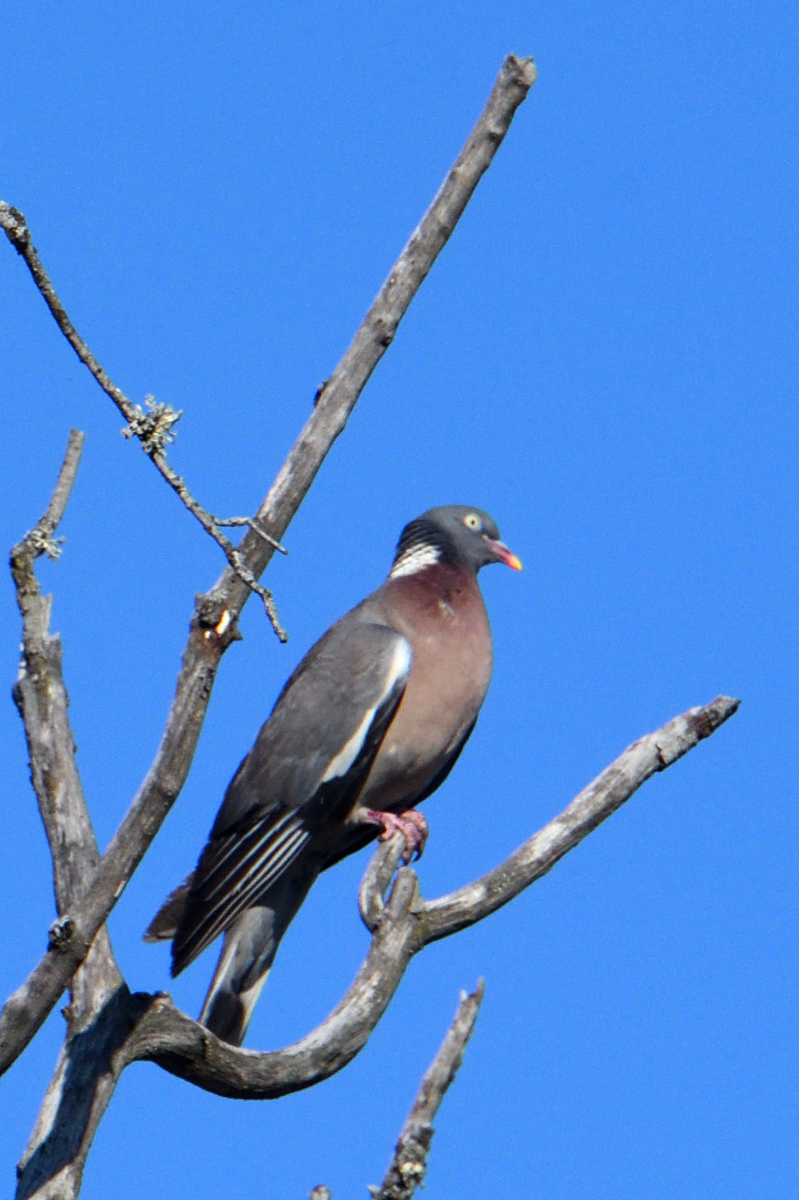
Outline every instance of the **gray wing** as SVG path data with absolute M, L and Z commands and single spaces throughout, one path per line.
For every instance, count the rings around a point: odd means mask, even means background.
M 404 692 L 411 662 L 410 644 L 397 630 L 348 614 L 311 649 L 286 684 L 270 716 L 230 784 L 196 868 L 172 946 L 172 975 L 178 974 L 289 868 L 327 822 L 344 819 L 355 801 Z
M 419 792 L 403 800 L 403 808 L 412 808 L 423 802 L 439 788 L 450 774 L 474 729 L 477 718 L 475 717 L 452 750 L 449 756 L 429 784 Z M 362 826 L 353 826 L 347 833 L 346 840 L 336 846 L 322 864 L 322 870 L 326 870 L 335 865 L 344 858 L 364 848 L 378 836 L 379 831 L 376 827 Z M 168 904 L 177 893 L 173 893 L 168 899 Z M 154 936 L 151 940 L 157 940 Z

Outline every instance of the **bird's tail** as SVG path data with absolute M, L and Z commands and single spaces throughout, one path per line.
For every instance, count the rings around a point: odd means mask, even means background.
M 193 879 L 193 873 L 188 876 L 186 880 L 171 892 L 150 923 L 143 936 L 143 941 L 150 942 L 171 941 L 175 935 L 182 921 L 186 908 Z
M 300 871 L 290 873 L 262 896 L 258 904 L 244 911 L 225 932 L 221 954 L 198 1020 L 219 1038 L 235 1046 L 242 1044 L 257 1000 L 266 981 L 280 942 L 317 876 L 318 870 L 305 863 Z

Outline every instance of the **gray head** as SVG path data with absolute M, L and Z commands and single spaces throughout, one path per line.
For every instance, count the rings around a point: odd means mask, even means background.
M 413 574 L 440 561 L 463 566 L 475 573 L 488 563 L 501 562 L 517 570 L 521 570 L 521 562 L 500 540 L 500 534 L 495 521 L 480 508 L 462 505 L 447 505 L 431 509 L 406 525 L 400 536 L 391 572 L 391 577 Z

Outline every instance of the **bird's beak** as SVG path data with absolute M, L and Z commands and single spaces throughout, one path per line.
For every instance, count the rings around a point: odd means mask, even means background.
M 521 560 L 504 544 L 500 542 L 486 537 L 485 541 L 497 560 L 502 562 L 512 569 L 519 571 L 523 570 Z

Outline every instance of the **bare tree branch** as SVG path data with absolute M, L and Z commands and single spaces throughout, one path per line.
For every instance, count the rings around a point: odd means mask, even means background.
M 476 991 L 469 995 L 462 991 L 454 1019 L 433 1061 L 425 1073 L 411 1109 L 401 1131 L 391 1163 L 381 1186 L 368 1186 L 374 1200 L 410 1200 L 417 1188 L 423 1184 L 427 1168 L 427 1161 L 434 1133 L 433 1122 L 445 1094 L 454 1080 L 462 1062 L 463 1054 L 474 1029 L 484 993 L 484 983 L 479 979 Z M 321 1184 L 312 1189 L 308 1200 L 332 1200 L 330 1189 Z
M 537 76 L 534 60 L 510 55 L 506 57 L 484 109 L 438 193 L 394 265 L 340 363 L 316 394 L 314 409 L 256 516 L 260 526 L 279 539 L 302 501 L 335 439 L 339 436 L 375 367 L 391 344 L 408 307 L 455 228 L 482 177 L 508 131 L 519 105 L 524 101 Z M 221 607 L 237 613 L 246 598 L 232 572 L 224 572 L 211 594 Z M 253 574 L 260 575 L 271 557 L 271 551 L 249 533 L 242 542 L 242 551 Z
M 43 554 L 57 558 L 61 547 L 53 540 L 73 488 L 84 442 L 84 434 L 72 429 L 58 480 L 46 512 L 33 529 L 11 550 L 10 561 L 23 628 L 20 668 L 13 695 L 24 724 L 30 760 L 31 777 L 51 852 L 57 913 L 62 917 L 83 898 L 100 858 L 75 759 L 74 740 L 68 717 L 69 700 L 63 678 L 61 639 L 49 631 L 51 597 L 42 597 L 34 569 L 36 558 Z M 105 938 L 73 981 L 70 1013 L 73 1026 L 91 1013 L 93 1002 L 102 1002 L 123 982 Z M 62 932 L 62 922 L 56 922 L 50 935 L 56 941 Z
M 233 1049 L 176 1009 L 168 995 L 131 994 L 124 985 L 100 1006 L 93 1022 L 66 1041 L 29 1145 L 20 1164 L 17 1200 L 73 1200 L 79 1193 L 84 1166 L 97 1127 L 124 1068 L 137 1059 L 153 1059 L 178 1075 L 191 1079 L 191 1070 L 184 1069 L 184 1060 L 198 1057 L 206 1062 L 209 1091 L 254 1099 L 273 1098 L 307 1087 L 340 1069 L 360 1050 L 393 996 L 413 951 L 413 940 L 421 907 L 414 872 L 400 871 L 385 909 L 388 915 L 382 933 L 374 937 L 366 960 L 345 997 L 326 1022 L 297 1045 L 273 1055 L 244 1055 L 259 1062 L 255 1079 L 229 1055 Z
M 18 1179 L 16 1200 L 72 1200 L 79 1195 L 86 1160 L 99 1124 L 113 1095 L 120 1073 L 119 1052 L 133 1025 L 137 1010 L 126 984 L 122 984 L 103 1001 L 98 995 L 97 1012 L 75 1029 L 72 1022 L 28 1145 L 17 1168 Z M 97 952 L 98 940 L 76 979 L 85 971 Z
M 51 852 L 57 912 L 62 915 L 81 900 L 100 859 L 75 760 L 73 736 L 68 717 L 68 697 L 63 678 L 61 638 L 49 632 L 51 597 L 42 597 L 34 569 L 36 558 L 43 554 L 57 558 L 61 548 L 54 538 L 74 485 L 84 441 L 84 434 L 72 429 L 58 480 L 45 515 L 11 552 L 11 567 L 23 624 L 22 655 L 14 697 L 24 724 L 30 758 L 31 776 Z M 109 1020 L 95 1020 L 100 1009 L 113 1010 L 115 998 L 129 994 L 114 959 L 107 933 L 103 928 L 71 984 L 71 1001 L 66 1011 L 68 1033 L 34 1131 L 19 1168 L 18 1196 L 45 1198 L 77 1195 L 83 1166 L 93 1133 L 112 1093 L 105 1080 L 107 1055 L 100 1045 L 108 1033 Z M 52 937 L 57 938 L 62 923 L 55 922 Z
M 29 269 L 31 274 L 59 328 L 79 358 L 128 422 L 122 431 L 125 437 L 137 437 L 144 451 L 187 508 L 222 549 L 232 569 L 246 587 L 257 594 L 262 600 L 268 617 L 281 641 L 287 641 L 287 635 L 280 624 L 272 594 L 260 585 L 241 557 L 239 550 L 220 530 L 219 525 L 247 523 L 247 519 L 235 518 L 220 522 L 199 504 L 180 475 L 171 467 L 166 457 L 166 446 L 175 440 L 174 427 L 182 414 L 166 404 L 156 402 L 151 395 L 145 399 L 148 411 L 136 404 L 111 380 L 71 321 L 39 257 L 24 216 L 18 209 L 0 200 L 0 226 Z M 272 541 L 269 534 L 263 533 L 264 537 Z M 283 549 L 274 542 L 274 548 Z
M 395 833 L 392 837 L 379 844 L 368 865 L 360 886 L 358 899 L 359 909 L 364 923 L 371 932 L 377 931 L 385 910 L 384 898 L 398 867 L 406 852 L 406 844 L 404 836 L 400 833 Z
M 393 1158 L 381 1186 L 368 1188 L 374 1200 L 411 1200 L 417 1188 L 423 1184 L 427 1169 L 427 1161 L 434 1133 L 433 1122 L 446 1092 L 454 1080 L 461 1065 L 464 1051 L 474 1029 L 484 993 L 484 985 L 481 979 L 471 995 L 461 992 L 460 1002 L 453 1021 L 438 1052 L 423 1078 L 413 1105 L 400 1133 Z
M 388 864 L 398 862 L 402 839 L 398 837 L 379 845 L 362 884 L 360 902 L 374 936 L 369 952 L 351 988 L 327 1020 L 295 1045 L 264 1054 L 229 1046 L 178 1010 L 165 993 L 152 998 L 122 1054 L 129 1060 L 151 1059 L 170 1072 L 216 1094 L 245 1099 L 273 1099 L 316 1084 L 343 1068 L 365 1045 L 387 1007 L 413 955 L 432 942 L 455 933 L 489 915 L 551 869 L 556 862 L 631 797 L 648 778 L 672 764 L 721 726 L 737 709 L 740 702 L 722 696 L 703 708 L 694 708 L 633 744 L 559 815 L 487 876 L 466 888 L 427 904 L 419 897 L 415 873 L 408 867 L 400 868 L 388 903 L 383 905 L 381 894 L 387 885 Z
M 226 571 L 208 595 L 199 597 L 164 735 L 153 765 L 97 869 L 94 885 L 26 981 L 9 999 L 0 1015 L 0 1073 L 7 1069 L 37 1031 L 85 955 L 177 797 L 189 772 L 220 658 L 236 636 L 236 621 L 251 591 L 237 573 Z M 280 540 L 394 334 L 411 301 L 454 228 L 507 131 L 515 113 L 535 79 L 533 60 L 507 57 L 481 116 L 433 203 L 397 261 L 345 355 L 316 400 L 316 406 L 255 518 L 260 532 L 248 531 L 237 551 L 254 578 L 260 575 L 274 551 L 270 539 Z M 21 214 L 5 205 L 0 208 L 0 223 L 26 261 L 60 328 L 99 382 L 130 421 L 144 415 L 121 407 L 131 402 L 114 385 L 74 330 L 34 252 Z
M 317 1084 L 345 1067 L 362 1049 L 386 1009 L 417 947 L 421 905 L 416 874 L 408 867 L 399 870 L 386 909 L 386 919 L 373 937 L 369 952 L 354 981 L 340 1003 L 319 1027 L 290 1047 L 266 1054 L 232 1047 L 178 1010 L 167 994 L 158 994 L 130 1037 L 125 1053 L 128 1061 L 154 1060 L 168 1071 L 217 1094 L 244 1099 L 274 1099 Z
M 24 725 L 30 759 L 31 777 L 51 851 L 57 912 L 61 914 L 76 903 L 85 891 L 88 875 L 96 866 L 99 858 L 74 756 L 74 740 L 68 717 L 68 698 L 62 675 L 62 648 L 59 636 L 49 633 L 51 598 L 42 596 L 34 570 L 36 559 L 43 554 L 55 559 L 62 551 L 53 537 L 63 516 L 76 477 L 85 435 L 72 429 L 58 480 L 45 514 L 34 527 L 12 550 L 9 558 L 23 625 L 21 663 L 13 695 Z
M 506 877 L 507 887 L 500 891 L 482 888 L 483 881 L 426 905 L 420 897 L 415 873 L 405 866 L 399 870 L 387 904 L 382 900 L 404 848 L 401 835 L 379 846 L 367 869 L 359 896 L 362 913 L 373 933 L 371 948 L 350 989 L 325 1022 L 296 1044 L 275 1052 L 261 1053 L 231 1047 L 177 1009 L 167 994 L 131 996 L 124 986 L 106 1001 L 92 1024 L 68 1041 L 22 1165 L 18 1200 L 72 1200 L 78 1193 L 83 1167 L 94 1133 L 122 1070 L 133 1060 L 152 1060 L 170 1072 L 219 1095 L 245 1099 L 273 1099 L 314 1085 L 345 1067 L 365 1045 L 390 1002 L 412 957 L 428 943 L 484 918 L 535 880 L 624 802 L 651 775 L 666 768 L 718 728 L 739 707 L 737 702 L 721 697 L 703 709 L 693 709 L 632 745 L 558 816 L 483 880 Z M 447 1073 L 437 1070 L 413 1111 L 400 1140 L 394 1166 L 383 1185 L 384 1200 L 402 1197 L 423 1174 L 423 1150 L 429 1149 L 430 1104 Z M 457 917 L 445 929 L 437 917 L 453 908 Z
M 425 944 L 456 933 L 496 911 L 545 874 L 570 850 L 633 795 L 653 775 L 667 768 L 712 734 L 738 710 L 741 701 L 720 695 L 708 705 L 691 709 L 634 743 L 571 802 L 561 814 L 525 843 L 497 868 L 462 889 L 428 903 L 425 912 Z

